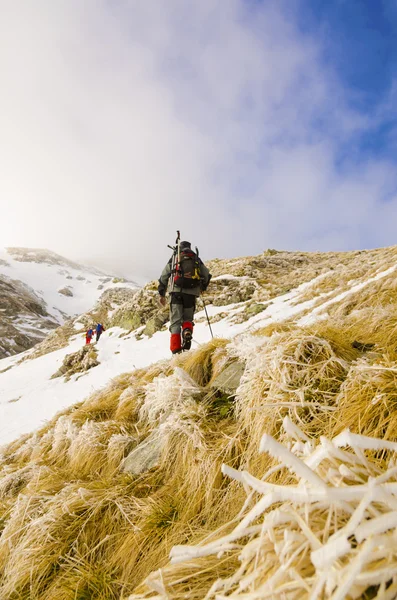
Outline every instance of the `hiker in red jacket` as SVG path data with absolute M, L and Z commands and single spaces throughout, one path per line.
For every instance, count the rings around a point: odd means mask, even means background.
M 86 333 L 86 345 L 91 343 L 91 342 L 93 335 L 93 330 L 91 327 Z

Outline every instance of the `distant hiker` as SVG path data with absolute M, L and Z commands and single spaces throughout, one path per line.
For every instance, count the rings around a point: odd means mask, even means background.
M 86 333 L 86 345 L 91 343 L 91 340 L 94 334 L 93 330 L 91 327 Z
M 105 329 L 103 325 L 99 323 L 98 323 L 96 327 L 96 342 L 98 342 L 101 335 Z
M 165 267 L 159 279 L 158 291 L 160 295 L 160 302 L 162 306 L 166 305 L 165 297 L 169 280 L 171 284 L 170 291 L 170 330 L 171 334 L 170 349 L 173 354 L 190 349 L 193 332 L 193 320 L 196 307 L 196 300 L 202 291 L 207 289 L 211 276 L 208 269 L 200 259 L 196 247 L 196 253 L 192 251 L 190 242 L 179 240 L 179 231 L 173 255 Z

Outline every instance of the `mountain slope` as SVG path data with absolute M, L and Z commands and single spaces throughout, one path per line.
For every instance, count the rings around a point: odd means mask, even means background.
M 80 314 L 90 309 L 104 291 L 116 287 L 125 287 L 136 290 L 138 286 L 133 282 L 121 281 L 96 269 L 77 264 L 47 250 L 20 248 L 9 248 L 0 252 L 0 357 L 9 356 L 30 348 L 46 337 L 49 331 L 64 323 L 69 318 Z
M 287 253 L 261 257 L 251 257 L 209 263 L 214 276 L 206 296 L 214 336 L 230 339 L 237 335 L 268 328 L 269 332 L 296 324 L 301 326 L 319 323 L 330 315 L 337 314 L 365 298 L 370 306 L 373 301 L 372 295 L 377 286 L 389 285 L 395 281 L 397 251 L 396 247 L 360 253 L 331 253 L 327 254 Z M 67 381 L 63 378 L 50 379 L 61 367 L 66 356 L 78 351 L 84 343 L 85 324 L 92 322 L 92 311 L 87 316 L 80 316 L 54 332 L 51 336 L 26 356 L 22 354 L 0 361 L 1 406 L 3 417 L 0 432 L 0 444 L 10 441 L 20 434 L 29 432 L 61 409 L 83 399 L 106 384 L 113 377 L 136 368 L 146 367 L 155 361 L 169 357 L 169 348 L 166 311 L 159 310 L 156 300 L 156 285 L 151 282 L 132 299 L 117 306 L 112 301 L 101 314 L 105 323 L 111 325 L 103 335 L 97 348 L 98 366 L 84 373 L 74 373 Z M 195 320 L 194 347 L 209 340 L 210 334 L 204 310 L 198 310 Z M 258 265 L 274 273 L 273 277 L 258 271 Z M 346 332 L 350 339 L 361 334 L 359 328 L 350 333 Z M 385 299 L 387 311 L 391 292 L 387 292 Z M 160 330 L 146 326 L 157 321 Z M 279 296 L 269 298 L 272 294 L 285 291 Z
M 395 505 L 397 493 L 397 328 L 396 247 L 367 252 L 309 257 L 302 264 L 300 253 L 217 261 L 216 279 L 208 291 L 209 311 L 217 339 L 204 343 L 210 338 L 203 311 L 198 315 L 194 338 L 201 343 L 191 352 L 169 359 L 166 323 L 149 337 L 144 324 L 133 330 L 111 326 L 95 347 L 99 364 L 86 371 L 50 379 L 61 367 L 66 353 L 81 349 L 82 337 L 71 336 L 68 347 L 18 364 L 16 357 L 0 360 L 0 386 L 4 391 L 8 410 L 2 424 L 5 440 L 29 427 L 22 415 L 30 410 L 32 428 L 63 406 L 63 411 L 37 431 L 26 435 L 3 448 L 0 463 L 0 595 L 12 599 L 48 600 L 58 598 L 189 600 L 235 598 L 242 600 L 332 598 L 396 598 L 397 570 Z M 138 310 L 128 300 L 113 316 L 133 323 Z M 149 299 L 156 297 L 152 283 L 140 292 L 143 313 L 152 319 Z M 274 270 L 265 282 L 253 270 Z

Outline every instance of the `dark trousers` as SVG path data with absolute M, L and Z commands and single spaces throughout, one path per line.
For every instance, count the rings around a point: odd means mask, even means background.
M 169 329 L 172 334 L 177 334 L 181 332 L 182 324 L 186 322 L 192 323 L 193 321 L 196 305 L 196 296 L 191 294 L 179 293 L 171 292 L 170 315 L 170 327 Z

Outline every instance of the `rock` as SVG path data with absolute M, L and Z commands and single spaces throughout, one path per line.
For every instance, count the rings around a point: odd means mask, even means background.
M 237 278 L 235 279 L 221 278 L 211 282 L 211 291 L 208 297 L 208 302 L 212 302 L 216 306 L 224 306 L 250 300 L 259 287 L 255 280 L 248 278 Z
M 86 345 L 76 352 L 68 355 L 65 357 L 62 365 L 54 375 L 52 375 L 51 379 L 63 376 L 70 378 L 73 374 L 86 371 L 100 364 L 97 359 L 97 352 L 94 346 Z
M 241 312 L 235 315 L 232 321 L 234 323 L 242 323 L 246 321 L 252 317 L 264 311 L 270 304 L 256 303 L 252 303 L 254 304 L 247 305 L 245 309 Z
M 232 395 L 235 394 L 237 389 L 240 384 L 241 378 L 244 372 L 245 368 L 245 364 L 239 361 L 235 361 L 226 366 L 209 384 L 212 389 L 222 390 L 221 391 Z
M 362 352 L 366 352 L 374 348 L 375 344 L 373 343 L 364 343 L 356 340 L 351 343 L 353 348 L 357 349 Z
M 127 302 L 133 300 L 134 297 L 138 290 L 129 288 L 121 287 L 112 288 L 105 290 L 101 295 L 98 304 L 102 305 L 104 304 L 108 305 L 111 310 L 114 310 L 116 306 L 118 307 Z
M 165 323 L 169 320 L 168 310 L 166 313 L 160 312 L 156 315 L 147 321 L 145 328 L 142 333 L 150 337 L 156 332 L 160 330 Z
M 158 295 L 157 291 L 151 289 L 149 284 L 142 289 L 136 292 L 132 298 L 126 302 L 114 312 L 111 319 L 110 326 L 118 326 L 129 330 L 133 330 L 143 325 L 147 327 L 149 332 L 157 331 L 156 327 L 160 327 L 168 318 L 168 308 L 164 308 L 163 310 L 159 310 L 158 299 Z M 154 321 L 157 317 L 162 318 L 163 313 L 165 319 L 160 326 L 158 321 Z
M 73 297 L 73 293 L 71 289 L 69 287 L 65 287 L 58 290 L 58 293 L 64 295 L 64 296 Z
M 267 305 L 260 303 L 256 303 L 258 304 L 253 304 L 249 306 L 244 310 L 246 314 L 249 318 L 258 314 L 263 311 L 267 308 Z
M 154 432 L 145 440 L 134 449 L 130 453 L 124 460 L 122 468 L 124 472 L 136 475 L 138 475 L 158 466 L 160 464 L 161 454 L 165 444 L 166 437 L 161 435 L 157 432 Z
M 58 323 L 47 313 L 45 303 L 30 287 L 17 280 L 13 280 L 4 275 L 0 275 L 0 359 L 9 356 L 25 351 L 43 340 L 49 331 L 57 327 Z

